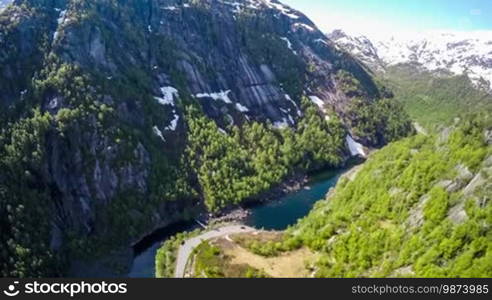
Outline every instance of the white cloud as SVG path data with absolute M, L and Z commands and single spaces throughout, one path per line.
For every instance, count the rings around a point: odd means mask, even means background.
M 481 9 L 473 9 L 470 11 L 470 15 L 474 16 L 478 16 L 482 14 L 482 13 Z

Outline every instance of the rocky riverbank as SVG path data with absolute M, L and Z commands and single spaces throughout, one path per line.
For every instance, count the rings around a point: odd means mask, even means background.
M 204 214 L 197 218 L 201 223 L 210 225 L 224 223 L 240 223 L 247 219 L 251 212 L 250 208 L 268 202 L 277 201 L 287 194 L 296 192 L 304 188 L 309 181 L 309 177 L 305 174 L 297 174 L 290 177 L 286 180 L 265 192 L 262 193 L 250 199 L 238 206 L 232 206 L 222 210 L 218 215 Z
M 251 213 L 249 209 L 244 209 L 246 208 L 238 207 L 240 208 L 236 208 L 225 211 L 218 216 L 210 217 L 208 218 L 207 223 L 209 225 L 223 223 L 235 223 L 244 221 Z
M 252 198 L 252 202 L 261 202 L 259 203 L 273 201 L 277 200 L 286 195 L 290 193 L 296 192 L 304 188 L 309 181 L 309 178 L 307 174 L 299 173 L 290 177 L 281 183 L 269 190 L 265 192 L 260 194 L 253 199 Z

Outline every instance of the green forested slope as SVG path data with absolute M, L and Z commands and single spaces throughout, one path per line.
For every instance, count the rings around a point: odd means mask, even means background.
M 391 144 L 371 156 L 352 182 L 343 178 L 326 200 L 318 202 L 310 214 L 288 230 L 284 243 L 268 243 L 251 250 L 260 255 L 276 256 L 279 252 L 306 246 L 319 253 L 320 257 L 315 268 L 315 275 L 319 277 L 376 277 L 399 276 L 432 277 L 492 277 L 492 207 L 491 203 L 492 187 L 492 150 L 491 141 L 492 119 L 485 114 L 468 117 L 457 127 L 436 135 L 428 136 L 418 135 Z

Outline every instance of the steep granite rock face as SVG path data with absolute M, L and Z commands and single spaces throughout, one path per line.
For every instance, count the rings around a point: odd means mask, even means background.
M 38 14 L 32 9 L 23 9 L 14 5 L 0 15 L 0 25 L 2 29 L 0 36 L 0 79 L 2 92 L 0 96 L 0 105 L 4 107 L 11 104 L 17 100 L 22 99 L 34 73 L 42 68 L 43 52 L 43 33 L 49 30 L 46 24 L 50 21 L 48 16 L 44 14 Z
M 335 107 L 342 113 L 349 100 L 337 87 L 336 73 L 343 68 L 363 83 L 363 94 L 368 98 L 378 98 L 378 90 L 366 72 L 350 57 L 336 50 L 312 22 L 302 14 L 275 1 L 208 1 L 192 2 L 168 1 L 129 1 L 116 9 L 105 1 L 69 5 L 60 11 L 57 28 L 53 33 L 52 50 L 64 60 L 104 74 L 109 81 L 117 80 L 135 69 L 145 72 L 151 84 L 146 92 L 158 97 L 163 96 L 162 89 L 168 87 L 178 88 L 179 95 L 197 98 L 211 118 L 217 119 L 228 113 L 239 122 L 249 119 L 279 121 L 296 119 L 296 100 L 303 94 L 316 95 L 325 103 Z M 97 14 L 92 18 L 79 19 L 75 16 L 85 10 Z M 123 8 L 127 13 L 121 14 Z
M 178 179 L 185 178 L 179 158 L 185 147 L 187 132 L 184 105 L 194 104 L 202 107 L 205 114 L 221 127 L 255 121 L 271 123 L 276 127 L 294 126 L 302 115 L 301 97 L 306 96 L 318 106 L 320 113 L 337 113 L 349 128 L 351 114 L 347 113 L 353 98 L 370 103 L 381 97 L 379 90 L 371 77 L 355 59 L 335 47 L 306 16 L 276 1 L 250 0 L 235 1 L 129 0 L 122 1 L 16 0 L 0 16 L 0 105 L 9 113 L 1 123 L 29 116 L 35 108 L 54 124 L 43 132 L 42 144 L 38 145 L 44 155 L 41 167 L 34 172 L 37 182 L 48 190 L 54 217 L 51 221 L 51 249 L 60 250 L 71 237 L 102 238 L 111 235 L 111 241 L 117 245 L 136 241 L 147 231 L 180 219 L 201 207 L 196 196 Z M 343 88 L 349 80 L 358 82 L 356 89 L 347 90 Z

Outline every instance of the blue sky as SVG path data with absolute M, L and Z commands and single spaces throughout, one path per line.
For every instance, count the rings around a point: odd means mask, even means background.
M 455 30 L 460 31 L 483 30 L 492 30 L 492 0 L 279 0 L 282 2 L 305 13 L 324 31 L 330 31 L 336 28 L 341 28 L 353 33 L 372 34 L 377 34 L 401 32 L 413 32 L 435 30 Z

